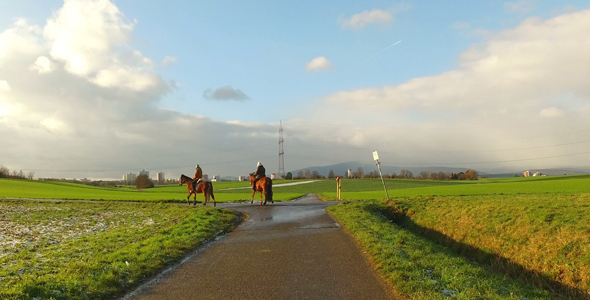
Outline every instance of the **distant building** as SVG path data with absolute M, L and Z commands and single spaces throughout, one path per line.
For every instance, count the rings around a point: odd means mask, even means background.
M 148 171 L 141 169 L 143 170 L 139 171 L 137 175 L 139 176 L 140 175 L 146 175 L 149 179 L 149 171 Z
M 275 173 L 271 173 L 271 179 L 274 180 L 276 179 L 276 174 Z
M 528 171 L 523 172 L 524 177 L 530 177 L 531 176 L 531 172 L 527 170 Z
M 220 176 L 218 175 L 214 175 L 211 181 L 214 182 L 220 181 Z
M 136 179 L 137 175 L 133 173 L 130 173 L 123 175 L 123 181 L 130 182 L 134 182 Z
M 352 171 L 353 170 L 349 169 L 347 171 L 347 178 L 352 178 Z
M 249 181 L 249 178 L 251 177 L 247 176 L 238 176 L 238 181 Z
M 537 172 L 532 175 L 533 177 L 542 176 L 542 173 L 538 172 Z
M 159 172 L 158 174 L 157 172 L 156 180 L 159 182 L 164 182 L 165 178 L 164 174 L 165 175 L 163 172 Z

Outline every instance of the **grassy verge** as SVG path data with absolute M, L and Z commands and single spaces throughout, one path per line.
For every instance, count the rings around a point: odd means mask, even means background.
M 377 269 L 397 290 L 413 299 L 553 299 L 546 291 L 523 284 L 504 275 L 493 272 L 487 267 L 478 265 L 429 239 L 415 234 L 411 231 L 403 228 L 376 213 L 373 207 L 383 205 L 382 201 L 357 201 L 343 203 L 329 208 L 329 212 L 343 224 L 356 238 L 364 249 L 366 249 Z
M 401 286 L 404 292 L 412 294 L 416 291 L 432 289 L 415 272 L 401 269 L 397 266 L 403 259 L 402 251 L 409 259 L 409 263 L 429 274 L 433 272 L 443 277 L 437 282 L 445 283 L 434 290 L 449 289 L 451 284 L 459 294 L 471 291 L 468 280 L 458 279 L 458 285 L 441 275 L 449 270 L 448 259 L 460 258 L 476 262 L 484 268 L 490 268 L 502 274 L 550 292 L 551 296 L 560 299 L 586 299 L 590 297 L 590 193 L 569 194 L 554 193 L 535 195 L 502 195 L 451 197 L 420 197 L 400 198 L 395 201 L 375 200 L 346 203 L 330 208 L 335 217 L 345 224 L 370 252 L 379 267 L 395 286 Z M 449 254 L 428 260 L 429 252 L 422 252 L 426 249 L 437 249 L 435 255 Z M 454 277 L 469 273 L 460 269 L 451 269 Z M 536 294 L 518 292 L 525 300 Z M 418 278 L 413 284 L 408 278 Z M 489 280 L 484 277 L 477 280 Z
M 200 206 L 188 208 L 183 206 L 151 203 L 147 204 L 95 202 L 91 203 L 75 202 L 48 202 L 0 200 L 0 231 L 2 235 L 0 242 L 0 299 L 99 299 L 112 298 L 135 286 L 142 280 L 155 274 L 170 264 L 177 261 L 189 252 L 221 233 L 231 230 L 239 217 L 233 211 Z

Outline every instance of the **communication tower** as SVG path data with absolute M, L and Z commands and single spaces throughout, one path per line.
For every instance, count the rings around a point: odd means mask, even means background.
M 285 178 L 284 158 L 284 152 L 283 143 L 284 141 L 283 136 L 282 119 L 280 123 L 279 136 L 279 165 L 278 174 L 279 178 Z

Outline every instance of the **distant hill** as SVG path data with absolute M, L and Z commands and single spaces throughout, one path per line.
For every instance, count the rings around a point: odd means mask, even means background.
M 312 171 L 310 172 L 316 171 L 321 175 L 328 176 L 329 171 L 332 170 L 336 176 L 343 176 L 348 169 L 356 172 L 360 166 L 363 169 L 364 173 L 369 173 L 378 170 L 376 164 L 370 164 L 355 162 L 347 162 L 324 166 L 314 166 L 302 169 L 298 169 L 290 171 L 295 177 L 299 171 L 305 172 L 307 170 Z M 381 165 L 381 168 L 384 175 L 399 174 L 401 170 L 405 169 L 411 171 L 416 177 L 420 172 L 425 171 L 429 173 L 435 172 L 454 173 L 464 172 L 470 168 L 442 167 L 433 166 L 431 167 L 402 167 Z M 484 173 L 477 172 L 481 175 L 487 175 Z

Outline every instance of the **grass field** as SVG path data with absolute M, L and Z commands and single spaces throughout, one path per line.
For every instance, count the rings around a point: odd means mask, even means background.
M 590 297 L 590 176 L 562 176 L 530 179 L 511 179 L 487 180 L 474 184 L 417 188 L 405 190 L 393 190 L 393 200 L 371 200 L 346 202 L 328 209 L 350 231 L 367 251 L 383 276 L 401 292 L 415 299 L 447 299 L 450 295 L 457 299 L 586 299 Z M 375 195 L 377 199 L 383 199 L 372 192 L 354 192 L 345 195 Z
M 82 184 L 68 183 L 52 181 L 35 181 L 4 179 L 0 179 L 0 198 L 7 198 L 55 199 L 74 200 L 111 200 L 134 201 L 179 202 L 185 202 L 188 194 L 187 186 L 171 185 L 157 186 L 149 189 L 139 190 L 132 186 L 102 187 L 96 187 Z M 251 191 L 248 182 L 220 182 L 214 184 L 214 192 L 217 202 L 228 202 L 245 201 L 251 199 Z M 303 193 L 291 192 L 282 192 L 280 187 L 275 188 L 274 200 L 279 201 L 291 200 L 304 195 Z M 203 194 L 197 194 L 197 201 L 203 201 Z M 223 189 L 237 188 L 245 188 L 225 191 Z M 260 200 L 259 193 L 254 198 Z
M 505 195 L 528 194 L 557 193 L 590 193 L 590 175 L 572 176 L 531 177 L 527 178 L 519 177 L 511 178 L 483 179 L 475 181 L 441 181 L 419 180 L 386 180 L 386 184 L 390 198 L 421 196 L 451 196 L 474 195 Z M 387 198 L 380 180 L 371 180 L 373 183 L 366 183 L 366 180 L 344 180 L 342 184 L 342 199 L 347 200 L 382 199 Z M 319 192 L 321 197 L 326 200 L 336 199 L 336 189 L 334 183 L 332 189 Z
M 590 175 L 523 178 L 482 179 L 475 181 L 441 181 L 389 179 L 386 183 L 391 201 L 386 200 L 381 179 L 343 180 L 342 197 L 348 201 L 330 208 L 330 213 L 353 234 L 384 278 L 403 294 L 412 299 L 590 299 Z M 110 201 L 88 204 L 66 201 L 73 204 L 91 206 L 70 208 L 70 215 L 63 216 L 56 212 L 27 226 L 29 221 L 15 216 L 8 224 L 3 214 L 0 224 L 7 224 L 4 230 L 15 229 L 13 236 L 28 254 L 19 254 L 4 248 L 0 263 L 3 267 L 0 276 L 0 299 L 7 295 L 45 293 L 81 295 L 74 283 L 83 279 L 70 279 L 71 273 L 57 272 L 58 288 L 46 282 L 56 279 L 36 272 L 42 272 L 23 261 L 43 262 L 45 248 L 53 249 L 49 257 L 64 255 L 63 263 L 87 251 L 78 249 L 64 254 L 59 252 L 53 238 L 37 238 L 46 235 L 48 228 L 56 227 L 56 232 L 69 232 L 71 228 L 52 220 L 69 220 L 76 210 L 87 211 L 86 216 L 91 219 L 74 222 L 82 227 L 71 236 L 91 237 L 101 225 L 101 217 L 93 221 L 91 216 L 104 216 L 102 207 Z M 166 206 L 165 202 L 185 202 L 187 193 L 186 186 L 169 185 L 139 191 L 129 186 L 102 188 L 66 183 L 15 180 L 0 180 L 0 197 L 56 199 L 115 200 L 140 201 L 140 203 L 110 203 L 115 206 L 132 205 L 150 210 Z M 112 268 L 106 276 L 98 270 L 85 271 L 84 285 L 95 285 L 96 295 L 109 295 L 126 288 L 171 260 L 163 259 L 161 264 L 153 268 L 139 267 L 132 277 L 123 271 L 128 265 L 112 256 L 99 262 L 112 261 Z M 274 188 L 275 200 L 288 200 L 316 192 L 325 200 L 335 200 L 337 183 L 333 180 L 321 180 L 307 184 Z M 166 241 L 168 230 L 151 232 L 152 236 L 141 231 L 117 231 L 116 238 L 107 238 L 120 243 L 110 247 L 130 258 L 143 257 L 136 244 L 151 238 Z M 219 202 L 249 200 L 252 195 L 247 182 L 214 182 L 215 195 Z M 150 224 L 149 218 L 139 215 L 135 220 L 132 215 L 122 221 L 109 221 L 108 224 Z M 165 208 L 172 215 L 201 211 L 193 207 L 189 211 L 183 205 L 178 212 Z M 76 249 L 66 235 L 57 244 Z M 5 200 L 0 203 L 13 205 L 38 202 Z M 199 218 L 217 214 L 218 210 L 207 208 Z M 14 285 L 16 278 L 30 278 L 21 285 Z M 192 244 L 181 247 L 180 254 L 197 245 Z M 43 230 L 38 229 L 36 222 L 45 226 Z M 178 235 L 178 242 L 189 237 Z M 33 280 L 35 276 L 44 280 L 40 283 Z M 79 265 L 64 268 L 79 270 Z M 124 215 L 125 209 L 119 209 L 117 214 Z M 94 213 L 90 213 L 92 205 L 97 205 Z M 137 263 L 127 260 L 132 267 Z
M 63 201 L 51 202 L 0 200 L 0 231 L 2 235 L 0 246 L 0 299 L 103 299 L 112 298 L 131 288 L 171 263 L 177 261 L 189 252 L 221 233 L 232 229 L 238 216 L 235 212 L 207 207 L 188 207 L 166 204 L 138 204 L 130 203 Z

